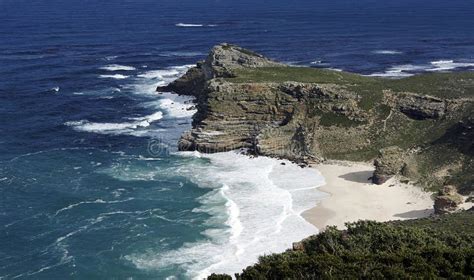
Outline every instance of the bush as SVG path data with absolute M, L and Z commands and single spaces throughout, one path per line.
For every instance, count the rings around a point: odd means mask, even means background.
M 264 279 L 378 279 L 386 278 L 393 279 L 421 278 L 428 279 L 442 278 L 455 279 L 469 279 L 474 277 L 474 232 L 472 228 L 474 212 L 470 211 L 458 214 L 448 215 L 441 219 L 436 218 L 417 221 L 382 223 L 363 221 L 348 224 L 345 231 L 330 228 L 318 235 L 312 237 L 304 242 L 304 251 L 292 251 L 260 257 L 258 263 L 243 270 L 241 274 L 236 275 L 237 279 L 245 280 Z M 471 229 L 466 231 L 456 230 L 458 224 Z

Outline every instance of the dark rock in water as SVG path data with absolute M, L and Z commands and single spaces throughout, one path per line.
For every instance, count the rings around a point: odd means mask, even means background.
M 178 149 L 182 151 L 190 151 L 195 150 L 195 146 L 194 139 L 191 134 L 191 132 L 185 132 L 181 137 L 178 143 Z
M 394 146 L 380 150 L 379 155 L 374 161 L 375 169 L 372 179 L 373 183 L 380 185 L 384 183 L 392 177 L 400 173 L 403 167 L 404 163 L 404 151 L 398 147 Z
M 184 95 L 194 95 L 202 91 L 206 81 L 202 69 L 198 66 L 190 69 L 181 77 L 176 80 L 170 84 L 166 86 L 160 86 L 155 89 L 159 92 L 173 92 Z
M 463 203 L 463 197 L 457 193 L 457 190 L 455 186 L 448 185 L 443 187 L 443 189 L 439 192 L 437 197 L 435 198 L 434 207 L 435 214 L 443 214 L 452 213 L 458 210 L 459 205 Z

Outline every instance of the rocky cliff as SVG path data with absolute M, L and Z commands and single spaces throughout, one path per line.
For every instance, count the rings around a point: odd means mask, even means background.
M 198 113 L 194 116 L 192 130 L 184 134 L 179 143 L 180 150 L 197 150 L 205 152 L 216 152 L 245 148 L 253 154 L 287 158 L 294 161 L 308 163 L 331 159 L 342 159 L 364 161 L 375 160 L 376 170 L 373 182 L 380 183 L 395 175 L 401 175 L 435 189 L 449 183 L 457 186 L 461 192 L 468 193 L 473 190 L 473 157 L 472 116 L 474 112 L 474 73 L 422 75 L 398 80 L 391 80 L 360 76 L 355 74 L 302 67 L 290 67 L 271 60 L 253 52 L 233 45 L 223 44 L 214 47 L 205 61 L 199 63 L 182 77 L 169 85 L 158 90 L 196 96 Z

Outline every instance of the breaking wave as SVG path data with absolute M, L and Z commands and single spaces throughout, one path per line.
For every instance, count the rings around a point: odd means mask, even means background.
M 401 78 L 405 77 L 409 77 L 419 73 L 426 72 L 440 72 L 456 70 L 463 69 L 468 70 L 474 68 L 474 62 L 464 62 L 460 61 L 456 62 L 453 60 L 436 60 L 438 61 L 433 61 L 428 64 L 422 65 L 416 65 L 408 64 L 392 66 L 384 72 L 380 72 L 367 75 L 365 76 L 384 77 Z
M 122 65 L 116 64 L 112 64 L 100 68 L 100 69 L 108 71 L 132 71 L 137 69 L 135 67 Z
M 377 50 L 373 51 L 374 54 L 391 55 L 396 55 L 403 54 L 403 52 L 395 50 Z
M 108 78 L 112 79 L 121 80 L 129 78 L 129 76 L 120 74 L 116 74 L 112 75 L 101 75 L 98 77 L 103 78 Z
M 188 278 L 201 279 L 212 273 L 225 273 L 232 274 L 257 261 L 259 255 L 285 251 L 293 243 L 319 231 L 300 216 L 303 212 L 313 207 L 316 202 L 327 195 L 315 189 L 324 183 L 324 179 L 317 170 L 310 168 L 302 168 L 291 162 L 264 157 L 252 158 L 235 152 L 231 152 L 206 155 L 195 153 L 179 153 L 185 157 L 209 159 L 210 163 L 204 164 L 198 161 L 183 166 L 174 172 L 189 179 L 203 188 L 208 188 L 212 190 L 198 199 L 201 205 L 192 212 L 207 213 L 210 217 L 205 224 L 209 228 L 201 233 L 205 238 L 197 242 L 184 244 L 180 249 L 163 252 L 152 251 L 128 255 L 124 257 L 140 269 L 153 270 L 160 270 L 178 265 L 187 272 Z
M 215 27 L 219 25 L 215 24 L 201 24 L 185 23 L 178 23 L 176 24 L 175 25 L 175 26 L 180 27 Z
M 75 130 L 87 132 L 92 132 L 104 134 L 117 134 L 115 135 L 124 134 L 128 134 L 138 128 L 144 128 L 148 127 L 152 123 L 161 119 L 163 116 L 162 112 L 157 112 L 150 115 L 144 117 L 132 118 L 133 122 L 113 123 L 106 123 L 90 122 L 86 120 L 75 121 L 67 122 L 66 125 L 73 127 Z
M 157 94 L 156 89 L 156 85 L 164 85 L 169 83 L 185 73 L 192 65 L 183 65 L 179 66 L 170 67 L 166 69 L 152 70 L 140 73 L 135 76 L 132 83 L 123 85 L 118 88 L 114 88 L 90 92 L 89 94 L 99 94 L 101 98 L 113 98 L 109 93 L 114 93 L 129 92 L 133 94 L 143 95 L 148 100 L 140 104 L 145 108 L 151 108 L 155 112 L 141 117 L 134 117 L 124 118 L 124 122 L 92 122 L 88 120 L 69 121 L 64 124 L 78 131 L 103 134 L 122 135 L 131 135 L 139 137 L 154 135 L 162 130 L 156 128 L 148 130 L 147 129 L 153 123 L 162 119 L 165 113 L 167 117 L 176 118 L 190 118 L 196 111 L 193 105 L 193 98 L 188 96 L 180 96 L 170 93 Z M 119 74 L 113 75 L 101 75 L 101 78 L 125 79 L 130 77 Z M 109 65 L 111 71 L 122 70 L 130 66 L 113 65 Z M 73 94 L 85 94 L 83 92 Z

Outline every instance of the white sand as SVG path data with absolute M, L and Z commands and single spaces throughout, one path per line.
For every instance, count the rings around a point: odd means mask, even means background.
M 367 178 L 371 177 L 374 169 L 371 165 L 362 163 L 340 162 L 332 164 L 322 164 L 314 166 L 324 177 L 326 181 L 326 185 L 320 187 L 319 190 L 329 193 L 330 197 L 318 202 L 317 206 L 303 213 L 303 217 L 322 231 L 327 225 L 335 225 L 340 229 L 344 228 L 344 223 L 367 219 L 379 221 L 399 220 L 426 217 L 433 213 L 433 201 L 431 197 L 431 193 L 424 192 L 418 187 L 401 183 L 394 178 L 382 185 L 376 185 L 371 183 Z

